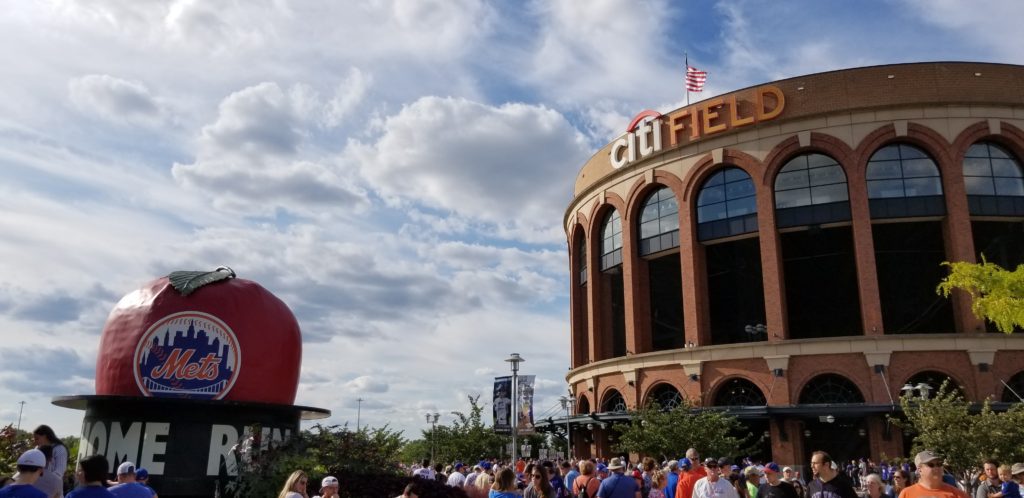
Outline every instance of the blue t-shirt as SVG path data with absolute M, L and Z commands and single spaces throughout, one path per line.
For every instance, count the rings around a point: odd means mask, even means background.
M 137 482 L 129 482 L 115 485 L 109 488 L 110 493 L 119 498 L 153 498 L 153 492 L 151 488 Z
M 639 491 L 639 487 L 635 479 L 631 476 L 627 476 L 617 473 L 613 473 L 612 475 L 601 482 L 598 492 L 598 496 L 602 498 L 634 498 L 637 491 Z
M 508 491 L 502 492 L 494 489 L 490 489 L 488 494 L 488 498 L 519 498 L 520 494 L 519 496 L 516 492 Z
M 115 496 L 102 486 L 81 486 L 72 491 L 65 496 L 65 498 L 112 498 Z
M 1019 484 L 1011 480 L 1002 483 L 1001 487 L 1001 491 L 1003 498 L 1022 498 L 1020 491 Z
M 26 498 L 48 498 L 45 493 L 29 484 L 13 484 L 0 489 L 0 497 L 7 498 L 7 497 Z
M 679 480 L 679 476 L 677 472 L 669 472 L 667 476 L 666 482 L 667 482 L 665 489 L 663 491 L 667 498 L 675 498 L 675 493 L 677 485 Z

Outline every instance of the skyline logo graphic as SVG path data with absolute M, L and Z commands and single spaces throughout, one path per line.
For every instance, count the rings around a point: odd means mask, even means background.
M 210 314 L 194 311 L 186 311 L 172 314 L 154 323 L 141 338 L 136 348 L 133 365 L 136 384 L 144 396 L 221 400 L 232 388 L 237 378 L 241 360 L 240 349 L 234 332 L 221 320 Z

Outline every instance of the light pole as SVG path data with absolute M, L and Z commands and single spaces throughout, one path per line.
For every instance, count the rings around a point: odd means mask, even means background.
M 436 412 L 432 413 L 426 413 L 426 421 L 432 424 L 431 437 L 431 463 L 433 464 L 435 456 L 435 440 L 436 424 L 439 418 L 439 413 Z
M 519 402 L 518 393 L 518 377 L 519 363 L 526 361 L 517 353 L 511 353 L 510 357 L 503 361 L 511 362 L 512 378 L 512 425 L 511 423 L 512 445 L 511 460 L 513 467 L 516 462 L 517 437 L 518 421 L 517 411 Z
M 20 407 L 19 410 L 19 414 L 17 426 L 17 430 L 21 431 L 20 430 L 20 425 L 22 417 L 23 409 L 26 402 L 24 401 L 20 401 L 19 403 Z
M 363 403 L 363 398 L 357 398 L 357 432 L 359 432 L 360 428 L 361 406 L 362 401 Z
M 563 396 L 559 398 L 562 408 L 566 410 L 566 423 L 567 445 L 566 461 L 571 459 L 571 444 L 570 421 L 569 422 L 570 413 L 575 403 L 575 399 L 571 397 L 571 391 L 569 396 Z

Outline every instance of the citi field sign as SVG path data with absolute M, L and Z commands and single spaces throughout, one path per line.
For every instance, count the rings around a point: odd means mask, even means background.
M 781 90 L 772 84 L 744 92 L 740 92 L 707 100 L 701 103 L 686 107 L 665 115 L 649 110 L 643 111 L 633 118 L 623 135 L 612 143 L 609 154 L 612 167 L 618 169 L 669 148 L 700 140 L 725 131 L 775 119 L 784 111 L 785 97 Z M 667 135 L 668 143 L 663 142 Z

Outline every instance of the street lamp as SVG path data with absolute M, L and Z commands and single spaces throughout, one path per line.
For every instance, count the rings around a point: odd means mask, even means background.
M 434 463 L 435 453 L 435 440 L 436 424 L 439 418 L 439 413 L 436 412 L 432 413 L 426 413 L 426 421 L 432 424 L 431 437 L 431 462 Z
M 364 400 L 361 398 L 357 398 L 357 432 L 359 432 L 360 426 L 361 408 L 361 404 Z
M 571 444 L 570 421 L 569 422 L 570 413 L 575 403 L 575 399 L 570 396 L 563 396 L 559 398 L 562 408 L 566 410 L 566 423 L 567 445 L 566 459 L 569 460 L 571 457 Z
M 929 399 L 930 393 L 933 388 L 924 382 L 920 382 L 915 386 L 908 383 L 901 388 L 901 392 L 905 395 L 912 396 L 914 391 L 918 392 L 921 399 L 925 400 Z
M 518 377 L 519 363 L 526 361 L 521 357 L 519 353 L 511 353 L 510 357 L 505 360 L 511 364 L 512 376 L 512 422 L 511 426 L 512 442 L 511 463 L 515 466 L 516 458 L 517 440 L 518 418 L 517 410 L 519 402 L 518 393 Z
M 750 335 L 752 340 L 756 338 L 762 334 L 766 335 L 767 331 L 766 325 L 759 323 L 755 325 L 746 325 L 743 330 L 749 335 Z

